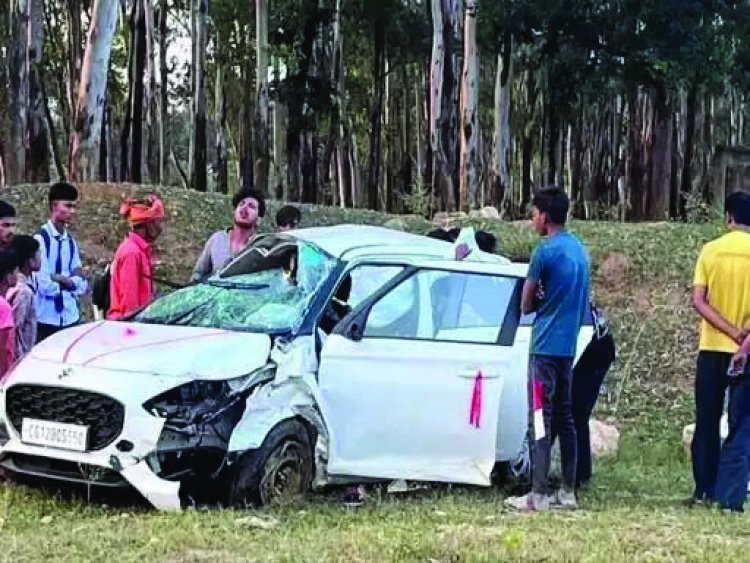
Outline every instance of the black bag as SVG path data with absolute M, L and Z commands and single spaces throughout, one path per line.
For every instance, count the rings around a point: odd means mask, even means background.
M 111 264 L 107 264 L 102 274 L 96 275 L 93 277 L 92 284 L 92 303 L 106 315 L 110 308 L 111 300 L 110 292 L 111 270 Z

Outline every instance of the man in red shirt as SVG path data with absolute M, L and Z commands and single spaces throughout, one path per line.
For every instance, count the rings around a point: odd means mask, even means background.
M 152 245 L 161 234 L 164 215 L 163 204 L 155 194 L 148 194 L 142 202 L 131 199 L 126 200 L 121 204 L 120 213 L 130 224 L 131 230 L 127 237 L 117 249 L 111 269 L 110 291 L 111 305 L 106 318 L 113 320 L 120 320 L 150 303 L 153 298 L 152 271 Z

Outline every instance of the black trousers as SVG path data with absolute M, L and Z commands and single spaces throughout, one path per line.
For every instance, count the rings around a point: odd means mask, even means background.
M 616 356 L 614 337 L 610 332 L 599 338 L 594 336 L 573 369 L 572 393 L 572 412 L 577 442 L 576 483 L 577 488 L 587 483 L 592 478 L 593 470 L 589 424 L 591 415 L 598 399 L 603 382 Z M 553 428 L 553 443 L 555 437 Z
M 61 327 L 59 326 L 41 323 L 37 323 L 37 343 L 42 341 L 67 327 Z
M 695 411 L 696 427 L 691 446 L 692 465 L 695 485 L 694 498 L 711 501 L 715 500 L 715 493 L 721 445 L 720 436 L 720 422 L 723 412 L 724 402 L 729 380 L 727 373 L 732 355 L 728 353 L 701 351 L 698 356 L 695 385 Z

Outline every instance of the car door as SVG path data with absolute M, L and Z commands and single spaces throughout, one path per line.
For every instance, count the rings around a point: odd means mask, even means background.
M 333 475 L 453 482 L 488 485 L 495 457 L 498 410 L 506 372 L 512 363 L 512 346 L 517 326 L 521 279 L 508 276 L 467 271 L 458 263 L 454 269 L 409 268 L 338 325 L 323 347 L 319 375 L 320 403 L 330 436 L 328 472 Z M 472 291 L 471 299 L 466 298 L 467 287 Z

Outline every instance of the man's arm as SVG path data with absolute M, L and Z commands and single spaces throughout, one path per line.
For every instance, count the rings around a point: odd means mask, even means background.
M 538 309 L 539 303 L 537 296 L 539 289 L 539 284 L 532 280 L 528 279 L 524 281 L 521 303 L 521 310 L 523 314 L 529 314 L 534 312 Z
M 543 247 L 537 247 L 532 256 L 529 266 L 527 277 L 523 286 L 521 302 L 521 310 L 523 314 L 529 314 L 535 312 L 538 308 L 541 300 L 542 290 L 541 282 L 543 266 Z
M 71 290 L 75 295 L 80 296 L 86 295 L 89 289 L 87 280 L 83 274 L 82 261 L 78 244 L 73 244 L 73 250 L 74 254 L 71 265 L 72 267 L 71 278 L 72 286 Z
M 34 238 L 39 242 L 41 249 L 41 268 L 37 274 L 38 286 L 38 293 L 45 297 L 52 298 L 59 294 L 62 286 L 56 281 L 54 281 L 47 256 L 44 239 L 38 233 Z
M 204 246 L 204 248 L 199 257 L 193 270 L 190 282 L 200 282 L 213 272 L 213 267 L 211 257 L 211 250 L 213 243 L 214 236 L 212 235 L 208 240 Z
M 704 319 L 714 327 L 725 334 L 738 344 L 742 344 L 748 334 L 747 330 L 738 328 L 734 326 L 709 304 L 707 299 L 708 293 L 707 287 L 696 285 L 694 288 L 692 301 L 695 309 L 701 316 Z

